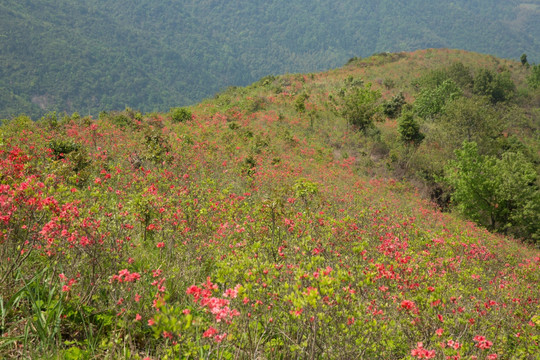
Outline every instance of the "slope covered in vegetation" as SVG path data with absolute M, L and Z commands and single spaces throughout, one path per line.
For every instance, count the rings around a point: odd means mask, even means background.
M 33 1 L 4 0 L 0 5 L 0 118 L 24 113 L 38 118 L 48 111 L 73 112 L 96 115 L 101 110 L 120 110 L 126 106 L 135 107 L 143 111 L 167 110 L 170 106 L 192 104 L 230 85 L 246 85 L 265 75 L 320 70 L 343 65 L 351 56 L 365 56 L 384 51 L 407 51 L 431 47 L 459 48 L 516 59 L 523 53 L 527 53 L 531 62 L 540 62 L 540 24 L 538 20 L 540 4 L 537 0 L 521 1 L 508 0 L 410 1 L 371 0 L 367 1 L 315 1 L 301 0 L 243 1 L 101 0 L 37 0 Z
M 0 354 L 4 357 L 115 358 L 330 359 L 536 359 L 540 337 L 540 251 L 439 210 L 436 204 L 420 197 L 437 189 L 450 192 L 437 180 L 440 176 L 450 183 L 460 160 L 459 151 L 475 145 L 479 155 L 500 161 L 511 154 L 538 171 L 538 90 L 531 90 L 525 82 L 531 70 L 517 63 L 462 51 L 431 50 L 405 54 L 386 54 L 351 61 L 347 66 L 326 73 L 266 77 L 246 88 L 231 88 L 193 107 L 145 115 L 133 110 L 103 113 L 97 121 L 77 114 L 59 119 L 52 115 L 35 122 L 21 115 L 1 126 L 0 245 Z M 499 134 L 456 131 L 448 141 L 440 137 L 446 116 L 475 100 L 481 111 L 502 122 Z M 481 83 L 504 86 L 504 99 L 492 102 L 493 92 L 479 95 Z M 453 106 L 425 100 L 450 92 Z M 471 89 L 467 89 L 467 70 L 455 75 L 456 69 L 470 69 Z M 528 179 L 527 188 L 538 191 L 537 179 Z M 503 227 L 499 231 L 525 231 L 524 222 L 519 229 Z

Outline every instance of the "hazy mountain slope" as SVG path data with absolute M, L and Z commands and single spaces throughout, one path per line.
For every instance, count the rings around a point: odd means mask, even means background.
M 345 1 L 338 4 L 332 1 L 283 0 L 225 2 L 209 0 L 198 1 L 92 0 L 81 2 L 70 0 L 55 1 L 47 0 L 27 1 L 5 0 L 0 5 L 0 80 L 3 86 L 0 92 L 0 116 L 9 116 L 23 111 L 35 115 L 52 110 L 95 113 L 101 109 L 118 109 L 127 105 L 147 111 L 195 102 L 229 85 L 244 85 L 270 73 L 303 72 L 325 69 L 343 64 L 351 56 L 366 56 L 376 52 L 411 50 L 430 47 L 459 48 L 494 54 L 498 56 L 516 58 L 525 52 L 531 61 L 540 59 L 540 40 L 539 1 L 432 1 Z
M 209 83 L 213 78 L 202 69 L 196 72 L 193 63 L 184 59 L 166 44 L 158 42 L 153 34 L 137 30 L 128 23 L 119 22 L 114 14 L 105 8 L 91 8 L 86 3 L 42 1 L 34 3 L 1 4 L 2 30 L 5 51 L 1 54 L 2 74 L 7 91 L 22 96 L 25 101 L 34 103 L 34 107 L 29 109 L 23 104 L 19 105 L 1 97 L 3 112 L 35 112 L 38 107 L 54 110 L 77 111 L 83 113 L 94 112 L 99 108 L 122 108 L 128 105 L 146 104 L 145 109 L 162 108 L 167 104 L 191 102 L 207 93 L 208 86 L 197 83 L 202 76 Z

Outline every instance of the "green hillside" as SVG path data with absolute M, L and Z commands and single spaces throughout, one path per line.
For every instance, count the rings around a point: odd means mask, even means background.
M 34 1 L 5 0 L 0 6 L 0 118 L 23 113 L 37 117 L 52 111 L 97 115 L 100 110 L 123 109 L 126 105 L 146 111 L 167 111 L 170 107 L 192 104 L 230 85 L 245 85 L 270 74 L 318 71 L 342 65 L 353 56 L 365 56 L 386 51 L 407 51 L 424 48 L 456 48 L 492 54 L 500 57 L 517 59 L 522 53 L 527 53 L 531 62 L 540 61 L 540 1 L 500 1 L 379 1 L 305 1 L 170 1 L 129 0 L 109 1 L 38 0 Z
M 62 116 L 50 115 L 36 121 L 21 115 L 0 125 L 0 358 L 103 359 L 490 359 L 537 360 L 540 335 L 539 167 L 540 87 L 534 75 L 539 68 L 486 55 L 456 50 L 422 50 L 410 53 L 385 53 L 362 59 L 356 58 L 341 68 L 319 73 L 267 76 L 247 87 L 232 87 L 194 106 L 144 114 L 134 109 L 101 112 L 98 119 L 77 114 Z

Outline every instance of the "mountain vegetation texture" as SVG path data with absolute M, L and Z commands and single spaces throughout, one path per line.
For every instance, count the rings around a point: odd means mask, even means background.
M 118 110 L 130 106 L 146 111 L 167 111 L 170 107 L 192 104 L 230 85 L 246 85 L 266 75 L 322 70 L 342 65 L 351 57 L 389 51 L 407 51 L 425 48 L 457 48 L 516 59 L 525 52 L 531 62 L 540 61 L 540 1 L 495 0 L 421 1 L 369 0 L 365 1 L 251 0 L 227 1 L 205 0 L 162 0 L 86 0 L 3 0 L 0 5 L 0 118 L 25 113 L 36 118 L 51 111 L 97 115 L 100 110 Z
M 540 91 L 537 66 L 458 50 L 423 50 L 352 59 L 346 66 L 328 72 L 265 77 L 247 87 L 232 87 L 196 105 L 146 114 L 130 108 L 120 111 L 102 111 L 99 117 L 50 113 L 38 120 L 21 115 L 4 121 L 0 127 L 0 358 L 103 359 L 468 359 L 537 360 L 540 338 L 539 164 Z

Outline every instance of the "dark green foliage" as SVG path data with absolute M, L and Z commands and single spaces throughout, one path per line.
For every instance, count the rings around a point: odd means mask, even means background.
M 540 164 L 539 154 L 534 152 L 534 147 L 528 146 L 521 141 L 516 135 L 512 134 L 507 136 L 502 136 L 497 139 L 497 145 L 495 146 L 499 151 L 500 154 L 507 152 L 519 153 L 523 154 L 529 163 L 534 164 Z
M 485 96 L 491 96 L 492 91 L 493 91 L 492 87 L 494 82 L 495 77 L 495 73 L 488 69 L 483 68 L 479 70 L 474 79 L 473 93 Z
M 268 147 L 269 143 L 269 139 L 257 134 L 253 139 L 252 146 L 252 150 L 254 154 L 260 154 L 262 151 L 262 149 Z
M 148 132 L 145 136 L 145 141 L 146 149 L 147 153 L 146 158 L 156 164 L 161 164 L 170 160 L 170 156 L 171 148 L 166 138 L 156 129 L 155 129 Z
M 250 156 L 246 157 L 242 165 L 242 172 L 249 177 L 251 177 L 255 174 L 257 163 L 253 155 L 248 155 Z
M 123 128 L 130 128 L 134 129 L 138 127 L 137 123 L 142 121 L 142 114 L 130 108 L 126 108 L 125 110 L 121 111 L 102 112 L 99 114 L 101 119 L 107 119 L 116 126 Z
M 52 151 L 56 159 L 63 159 L 66 155 L 71 153 L 80 149 L 80 145 L 75 143 L 70 140 L 54 140 L 49 143 L 49 147 Z
M 48 128 L 51 129 L 55 129 L 58 125 L 59 124 L 58 117 L 56 113 L 57 112 L 51 112 L 46 114 L 38 121 L 43 124 Z
M 306 109 L 305 108 L 305 102 L 309 97 L 309 95 L 305 93 L 303 93 L 297 97 L 295 101 L 295 110 L 300 113 L 304 113 Z
M 71 185 L 82 186 L 86 183 L 90 174 L 92 161 L 84 147 L 70 139 L 56 139 L 47 144 L 51 150 L 55 160 L 62 160 L 57 162 L 52 166 L 59 177 L 64 177 Z
M 349 75 L 345 80 L 345 86 L 348 87 L 360 87 L 364 85 L 364 81 L 360 78 L 356 78 L 351 75 Z
M 403 105 L 405 105 L 405 100 L 404 96 L 402 92 L 400 92 L 400 93 L 396 95 L 389 100 L 383 103 L 382 107 L 383 109 L 383 113 L 390 118 L 396 118 L 401 112 Z
M 124 128 L 125 127 L 132 127 L 133 125 L 133 121 L 126 114 L 122 113 L 115 113 L 110 117 L 110 121 L 117 126 Z
M 346 62 L 346 66 L 347 65 L 357 62 L 361 60 L 361 57 L 357 57 L 356 56 L 349 58 L 350 59 Z
M 267 86 L 273 83 L 276 79 L 276 77 L 272 75 L 269 75 L 262 78 L 257 82 L 253 85 L 263 86 Z
M 255 97 L 246 103 L 246 107 L 245 108 L 247 113 L 249 114 L 264 110 L 267 104 L 267 100 L 265 98 L 259 97 Z
M 401 141 L 407 144 L 417 145 L 421 143 L 425 136 L 420 131 L 420 127 L 418 123 L 414 117 L 414 112 L 409 111 L 402 114 L 398 121 L 398 133 L 399 131 Z
M 466 66 L 460 62 L 455 62 L 447 69 L 447 73 L 448 77 L 454 81 L 457 85 L 464 89 L 472 87 L 474 81 L 471 72 L 470 68 Z
M 229 122 L 228 125 L 229 129 L 232 130 L 236 130 L 240 128 L 241 127 L 237 124 L 239 123 L 233 122 Z
M 495 103 L 504 101 L 509 100 L 513 97 L 516 90 L 516 87 L 510 76 L 510 72 L 506 71 L 502 73 L 496 75 L 494 86 L 493 84 L 493 90 L 491 96 L 493 102 Z
M 486 96 L 494 103 L 505 101 L 510 99 L 513 95 L 515 91 L 515 85 L 511 79 L 509 72 L 495 73 L 489 69 L 481 68 L 474 78 L 473 93 L 479 95 Z
M 528 64 L 527 55 L 524 53 L 523 53 L 520 58 L 520 60 L 523 66 L 529 65 Z
M 77 144 L 70 140 L 54 140 L 49 143 L 49 147 L 52 151 L 56 159 L 60 160 L 64 158 L 68 154 L 79 150 L 81 146 Z
M 171 108 L 170 110 L 171 118 L 173 122 L 183 122 L 188 121 L 192 119 L 192 114 L 187 108 L 181 107 L 177 107 L 175 108 Z

